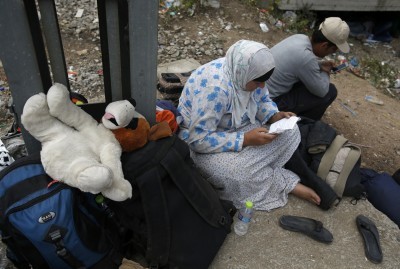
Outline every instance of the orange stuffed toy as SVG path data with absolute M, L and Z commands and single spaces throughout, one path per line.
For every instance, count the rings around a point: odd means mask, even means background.
M 128 152 L 133 151 L 144 146 L 148 142 L 148 138 L 150 126 L 147 120 L 143 118 L 134 118 L 126 127 L 112 130 L 117 140 L 120 142 L 123 152 Z
M 151 127 L 147 120 L 139 113 L 135 109 L 136 103 L 134 99 L 127 99 L 129 100 L 116 101 L 109 104 L 106 108 L 104 116 L 102 118 L 102 122 L 104 126 L 112 131 L 121 145 L 123 152 L 130 152 L 138 149 L 146 145 L 148 141 L 155 140 L 172 135 L 172 131 L 167 122 L 160 122 Z

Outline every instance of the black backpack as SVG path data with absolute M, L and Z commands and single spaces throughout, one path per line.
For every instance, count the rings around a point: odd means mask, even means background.
M 2 241 L 7 247 L 7 256 L 18 269 L 32 268 L 41 269 L 53 268 L 62 269 L 80 268 L 107 269 L 118 268 L 122 261 L 122 257 L 114 246 L 117 242 L 118 236 L 117 230 L 114 237 L 104 231 L 108 224 L 106 212 L 95 202 L 96 196 L 89 193 L 84 193 L 63 183 L 55 181 L 46 174 L 40 160 L 40 154 L 33 154 L 19 159 L 0 172 L 0 228 Z
M 144 147 L 136 151 L 123 154 L 122 161 L 125 178 L 130 181 L 133 187 L 133 198 L 123 202 L 108 201 L 109 205 L 125 230 L 123 254 L 127 258 L 136 260 L 138 256 L 146 258 L 145 266 L 152 268 L 207 268 L 212 261 L 225 239 L 226 235 L 231 231 L 232 217 L 237 210 L 230 201 L 220 200 L 215 190 L 197 171 L 190 157 L 188 145 L 174 136 L 155 141 L 151 141 Z

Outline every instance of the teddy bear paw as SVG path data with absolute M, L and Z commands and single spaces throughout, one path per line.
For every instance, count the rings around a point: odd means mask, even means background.
M 102 192 L 103 195 L 108 198 L 115 201 L 123 201 L 128 199 L 132 197 L 132 187 L 128 180 L 122 179 L 123 180 L 118 180 L 118 183 L 114 183 L 111 187 L 103 191 Z
M 47 105 L 46 96 L 42 93 L 38 93 L 40 94 L 36 94 L 29 98 L 24 106 L 22 115 L 24 118 L 28 118 L 25 116 L 29 115 L 28 116 L 32 114 L 41 116 L 47 114 L 49 110 Z M 35 119 L 38 117 L 32 117 L 31 118 Z
M 70 102 L 69 92 L 67 88 L 63 85 L 59 83 L 55 83 L 49 90 L 47 94 L 47 102 L 50 110 L 50 114 L 56 117 L 60 116 L 60 115 L 65 112 L 62 110 L 66 109 L 71 101 Z
M 94 193 L 98 193 L 105 189 L 109 188 L 111 186 L 112 182 L 113 175 L 112 170 L 108 168 L 103 166 L 92 166 L 83 170 L 78 176 L 78 185 L 77 187 L 83 191 L 88 191 Z
M 22 115 L 21 116 L 21 121 L 25 129 L 31 133 L 34 136 L 38 134 L 44 129 L 48 129 L 48 124 L 52 125 L 51 124 L 52 120 L 53 120 L 49 114 L 49 109 L 47 104 L 46 97 L 43 93 L 41 93 L 34 95 L 28 99 L 24 106 Z
M 48 108 L 45 94 L 41 93 L 34 95 L 28 99 L 24 107 L 24 112 L 28 114 L 29 113 L 35 113 L 36 115 L 36 112 L 48 113 Z

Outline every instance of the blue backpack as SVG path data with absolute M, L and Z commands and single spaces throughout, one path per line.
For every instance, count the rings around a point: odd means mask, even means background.
M 367 199 L 375 208 L 379 210 L 385 214 L 394 222 L 400 227 L 400 181 L 399 183 L 395 180 L 397 172 L 392 176 L 385 172 L 379 173 L 372 169 L 364 168 L 360 169 L 362 179 L 361 183 L 363 184 L 366 190 L 367 194 Z
M 115 247 L 116 239 L 104 230 L 107 219 L 106 214 L 95 201 L 96 196 L 91 194 L 81 192 L 77 189 L 51 179 L 45 172 L 40 160 L 40 154 L 34 154 L 17 160 L 8 167 L 0 172 L 0 229 L 2 241 L 7 247 L 7 256 L 17 268 L 59 269 L 84 268 L 118 268 L 122 260 Z

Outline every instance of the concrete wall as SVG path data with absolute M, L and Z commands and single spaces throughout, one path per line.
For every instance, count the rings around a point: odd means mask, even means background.
M 328 0 L 280 0 L 279 8 L 283 10 L 298 10 L 306 7 L 311 10 L 330 11 L 400 11 L 400 0 L 334 0 L 336 1 Z

